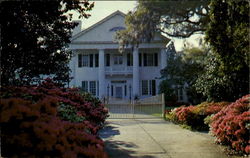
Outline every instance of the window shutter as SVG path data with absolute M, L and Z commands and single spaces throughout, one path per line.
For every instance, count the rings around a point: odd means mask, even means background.
M 90 54 L 90 67 L 93 67 L 93 54 Z
M 106 66 L 110 66 L 110 54 L 106 54 Z
M 147 54 L 144 53 L 143 56 L 143 60 L 144 66 L 147 66 Z
M 130 58 L 130 54 L 128 52 L 127 57 L 127 66 L 130 66 L 130 61 L 131 63 Z
M 142 53 L 139 53 L 139 65 L 141 68 L 142 64 Z
M 82 54 L 78 54 L 78 67 L 82 67 Z
M 95 54 L 95 67 L 99 67 L 99 54 Z
M 113 85 L 111 85 L 111 96 L 113 96 Z
M 154 56 L 154 66 L 158 66 L 158 53 L 155 53 Z
M 82 81 L 82 89 L 84 92 L 88 92 L 88 81 Z
M 152 80 L 152 94 L 153 96 L 156 95 L 156 81 L 154 80 Z

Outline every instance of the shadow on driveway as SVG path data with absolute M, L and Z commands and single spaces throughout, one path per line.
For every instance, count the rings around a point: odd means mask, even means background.
M 132 158 L 136 157 L 131 155 L 136 153 L 135 149 L 139 147 L 136 144 L 129 142 L 114 140 L 111 138 L 117 135 L 120 135 L 120 132 L 117 127 L 115 127 L 109 124 L 106 124 L 104 128 L 100 131 L 99 136 L 104 140 L 105 146 L 105 150 L 108 154 L 109 158 Z M 136 158 L 155 158 L 154 156 L 146 155 L 137 155 Z

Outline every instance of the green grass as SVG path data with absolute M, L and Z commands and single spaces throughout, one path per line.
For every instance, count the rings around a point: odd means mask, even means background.
M 140 113 L 140 112 L 154 116 L 159 117 L 163 116 L 162 115 L 162 107 L 159 105 L 154 105 L 156 106 L 150 105 L 135 105 L 135 113 Z

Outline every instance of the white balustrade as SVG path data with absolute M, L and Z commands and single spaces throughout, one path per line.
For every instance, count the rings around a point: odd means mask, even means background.
M 131 66 L 128 67 L 126 66 L 122 67 L 105 67 L 105 73 L 110 75 L 121 74 L 127 75 L 128 74 L 132 74 L 133 72 L 133 67 Z

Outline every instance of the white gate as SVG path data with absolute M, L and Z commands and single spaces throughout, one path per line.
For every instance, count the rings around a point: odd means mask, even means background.
M 160 94 L 158 95 L 142 99 L 131 101 L 112 98 L 105 104 L 109 111 L 109 118 L 146 118 L 159 118 L 163 117 L 165 105 L 164 100 L 164 94 Z

